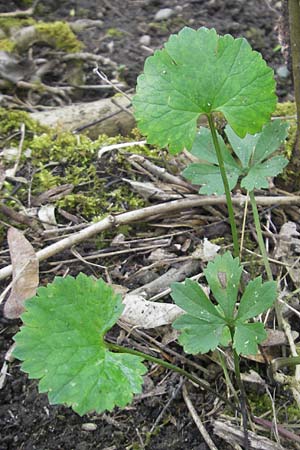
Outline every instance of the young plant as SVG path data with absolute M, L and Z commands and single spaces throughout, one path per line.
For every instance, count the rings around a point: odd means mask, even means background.
M 133 394 L 140 392 L 146 367 L 142 363 L 143 359 L 149 360 L 180 373 L 206 389 L 198 379 L 182 369 L 164 361 L 146 354 L 110 343 L 105 340 L 105 335 L 121 315 L 123 308 L 120 296 L 115 295 L 111 287 L 101 280 L 96 281 L 83 274 L 79 274 L 76 279 L 70 276 L 64 278 L 58 277 L 46 287 L 39 288 L 36 296 L 26 301 L 26 311 L 22 316 L 23 326 L 14 339 L 17 344 L 13 355 L 22 361 L 22 370 L 28 373 L 30 378 L 39 379 L 39 392 L 48 394 L 50 404 L 65 404 L 81 415 L 94 411 L 99 413 L 105 410 L 111 410 L 116 406 L 123 407 L 132 401 Z M 172 298 L 186 313 L 174 322 L 174 327 L 182 332 L 179 339 L 187 353 L 204 353 L 214 349 L 219 345 L 227 345 L 231 339 L 235 354 L 255 354 L 259 343 L 267 337 L 261 322 L 249 323 L 250 319 L 261 313 L 271 306 L 276 296 L 276 282 L 262 283 L 261 276 L 250 282 L 244 292 L 237 311 L 238 294 L 242 269 L 237 258 L 233 259 L 229 252 L 209 263 L 205 272 L 207 281 L 218 304 L 214 306 L 196 282 L 187 279 L 184 283 L 175 283 L 172 288 Z
M 269 158 L 284 137 L 286 130 L 280 122 L 267 125 L 260 134 L 251 137 L 248 133 L 259 133 L 276 106 L 275 85 L 271 70 L 258 53 L 253 51 L 245 39 L 234 39 L 230 35 L 218 36 L 215 30 L 185 28 L 177 35 L 171 36 L 165 47 L 146 60 L 144 72 L 138 79 L 137 93 L 133 101 L 140 130 L 148 137 L 148 142 L 168 147 L 173 154 L 185 149 L 195 149 L 199 139 L 203 142 L 199 155 L 206 167 L 201 183 L 205 192 L 222 193 L 221 179 L 225 190 L 233 238 L 235 257 L 240 252 L 230 192 L 240 177 L 244 187 L 252 192 L 256 186 L 266 187 L 265 177 L 279 171 L 287 163 L 280 157 Z M 141 390 L 142 376 L 146 369 L 140 361 L 146 359 L 178 372 L 201 385 L 199 380 L 182 369 L 154 357 L 109 343 L 104 338 L 105 333 L 114 325 L 122 311 L 121 299 L 102 281 L 94 281 L 81 274 L 76 278 L 56 279 L 51 285 L 38 291 L 38 297 L 28 301 L 22 318 L 24 325 L 16 338 L 15 356 L 24 361 L 22 367 L 31 377 L 40 379 L 40 392 L 48 392 L 51 403 L 65 403 L 81 414 L 94 410 L 98 412 L 129 403 L 134 393 Z M 272 280 L 263 284 L 261 276 L 250 282 L 240 298 L 239 294 L 242 269 L 238 259 L 226 253 L 208 264 L 205 275 L 216 303 L 207 297 L 197 283 L 187 280 L 183 284 L 175 283 L 172 288 L 172 298 L 186 313 L 175 321 L 174 327 L 182 332 L 179 339 L 187 353 L 205 353 L 221 345 L 232 344 L 237 378 L 240 388 L 239 354 L 256 354 L 258 345 L 266 336 L 262 322 L 248 322 L 272 305 L 276 296 L 276 284 Z M 226 133 L 237 158 L 233 157 L 216 131 L 214 120 L 215 114 L 222 112 L 228 123 Z M 199 116 L 205 114 L 211 131 L 202 128 L 194 144 Z M 185 174 L 193 178 L 190 167 Z M 267 137 L 275 142 L 268 146 Z
M 186 313 L 174 321 L 173 327 L 181 331 L 179 342 L 183 345 L 185 352 L 190 354 L 205 353 L 216 348 L 220 345 L 227 345 L 229 341 L 237 355 L 241 354 L 248 355 L 257 353 L 259 344 L 267 337 L 262 322 L 248 322 L 272 306 L 276 297 L 276 284 L 273 280 L 263 283 L 260 276 L 249 282 L 239 301 L 239 293 L 242 270 L 238 258 L 234 258 L 228 251 L 224 255 L 215 257 L 214 262 L 210 262 L 204 272 L 208 285 L 216 301 L 214 305 L 197 282 L 188 279 L 183 283 L 173 283 L 172 288 L 172 297 L 176 304 L 182 308 Z
M 172 35 L 162 50 L 158 50 L 146 60 L 143 74 L 138 77 L 137 93 L 133 100 L 136 116 L 140 130 L 147 136 L 148 142 L 162 146 L 168 146 L 171 153 L 175 154 L 184 149 L 191 150 L 197 131 L 197 123 L 199 116 L 206 115 L 209 124 L 226 196 L 235 256 L 239 255 L 239 244 L 228 180 L 221 150 L 214 123 L 215 113 L 222 113 L 233 130 L 238 136 L 243 137 L 248 133 L 258 133 L 269 119 L 276 106 L 275 85 L 272 69 L 267 66 L 260 54 L 252 50 L 247 41 L 243 38 L 235 39 L 231 35 L 218 36 L 215 30 L 203 27 L 196 31 L 186 27 L 176 35 Z
M 39 392 L 47 392 L 51 404 L 65 404 L 72 407 L 78 414 L 82 415 L 90 411 L 102 412 L 106 410 L 111 410 L 116 406 L 123 407 L 131 401 L 134 393 L 140 392 L 143 381 L 142 375 L 146 372 L 146 368 L 141 362 L 141 358 L 133 355 L 111 352 L 104 340 L 105 333 L 116 323 L 122 312 L 123 308 L 120 295 L 115 295 L 111 287 L 101 280 L 96 281 L 80 273 L 76 279 L 70 276 L 63 278 L 58 277 L 46 287 L 39 288 L 37 296 L 26 302 L 26 311 L 22 316 L 23 325 L 20 332 L 15 337 L 16 347 L 13 354 L 22 361 L 22 370 L 28 373 L 30 378 L 40 379 Z
M 218 140 L 228 179 L 230 189 L 234 189 L 240 179 L 240 186 L 249 193 L 259 245 L 269 280 L 273 279 L 264 244 L 258 211 L 254 194 L 254 189 L 268 188 L 268 177 L 273 177 L 279 174 L 288 163 L 287 159 L 281 155 L 273 155 L 286 138 L 288 133 L 288 125 L 280 120 L 275 120 L 265 125 L 260 133 L 252 135 L 248 134 L 243 138 L 239 137 L 228 124 L 224 130 L 235 157 L 229 151 L 222 137 L 218 134 Z M 191 164 L 183 171 L 183 175 L 194 184 L 200 185 L 199 194 L 224 194 L 224 188 L 217 159 L 215 153 L 211 131 L 205 128 L 200 128 L 190 152 L 202 162 Z

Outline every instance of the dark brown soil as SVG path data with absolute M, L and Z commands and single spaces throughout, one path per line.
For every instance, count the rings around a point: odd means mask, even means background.
M 136 401 L 127 409 L 102 415 L 92 415 L 80 417 L 70 409 L 60 406 L 50 406 L 46 396 L 38 394 L 36 382 L 28 379 L 19 369 L 19 365 L 16 361 L 8 364 L 8 373 L 4 387 L 0 392 L 0 450 L 118 450 L 146 448 L 150 450 L 204 450 L 208 448 L 202 439 L 191 418 L 181 397 L 181 390 L 168 408 L 146 447 L 142 445 L 157 417 L 180 381 L 178 377 L 171 374 L 154 372 L 149 378 L 145 392 L 150 391 L 164 379 L 165 393 Z M 177 32 L 185 25 L 197 28 L 201 26 L 215 27 L 220 34 L 230 33 L 236 37 L 241 36 L 247 37 L 254 48 L 262 53 L 267 62 L 275 69 L 285 64 L 282 54 L 276 50 L 278 43 L 277 23 L 278 11 L 271 6 L 279 2 L 256 0 L 191 0 L 187 1 L 175 0 L 107 0 L 103 1 L 89 0 L 42 0 L 36 16 L 47 20 L 74 20 L 71 13 L 77 18 L 103 19 L 103 29 L 93 29 L 83 32 L 80 37 L 86 45 L 88 51 L 109 57 L 119 65 L 122 76 L 130 86 L 134 88 L 137 75 L 142 71 L 144 60 L 150 53 L 140 42 L 141 35 L 149 35 L 151 40 L 148 46 L 152 49 L 158 48 L 168 37 L 170 33 Z M 7 350 L 12 344 L 12 338 L 18 329 L 19 323 L 1 318 L 0 347 L 2 360 Z M 213 410 L 214 399 L 209 395 L 195 391 L 190 394 L 199 412 Z M 278 95 L 282 98 L 287 98 L 291 88 L 291 78 L 282 79 L 278 77 Z M 171 18 L 162 22 L 154 22 L 154 16 L 160 8 L 172 8 L 175 12 Z M 0 3 L 0 12 L 11 11 L 22 6 L 22 2 L 9 1 Z M 97 428 L 93 431 L 83 431 L 82 426 L 87 423 L 96 424 Z M 219 449 L 227 449 L 226 445 L 215 440 Z M 212 425 L 208 421 L 207 426 L 208 432 L 212 431 Z M 110 38 L 103 38 L 110 28 Z M 87 74 L 92 80 L 94 76 L 91 71 Z M 221 388 L 221 381 L 216 378 L 216 383 Z M 99 80 L 94 77 L 94 85 Z

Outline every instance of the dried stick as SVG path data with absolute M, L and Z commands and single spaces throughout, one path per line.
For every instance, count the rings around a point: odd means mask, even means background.
M 214 443 L 210 437 L 204 426 L 191 401 L 187 391 L 186 385 L 183 385 L 183 390 L 182 388 L 183 396 L 184 400 L 189 411 L 197 427 L 210 450 L 218 450 Z

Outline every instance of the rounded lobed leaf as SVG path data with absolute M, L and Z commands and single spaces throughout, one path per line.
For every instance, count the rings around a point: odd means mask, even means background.
M 32 378 L 40 379 L 39 392 L 47 392 L 51 404 L 63 403 L 72 407 L 80 416 L 90 411 L 101 412 L 105 410 L 111 410 L 116 406 L 123 407 L 132 400 L 133 394 L 141 391 L 142 375 L 146 370 L 139 357 L 127 354 L 110 352 L 105 346 L 104 335 L 116 322 L 123 310 L 120 295 L 115 295 L 111 287 L 101 280 L 96 281 L 80 273 L 76 279 L 69 276 L 65 278 L 55 278 L 54 282 L 38 290 L 38 295 L 26 302 L 26 312 L 22 315 L 23 325 L 20 332 L 15 336 L 16 346 L 14 356 L 23 361 L 22 368 Z
M 214 29 L 201 28 L 197 30 L 185 27 L 176 35 L 172 35 L 162 50 L 158 50 L 146 60 L 143 74 L 138 77 L 136 94 L 133 100 L 136 118 L 141 132 L 147 136 L 148 142 L 162 146 L 169 146 L 171 153 L 177 153 L 184 148 L 191 149 L 195 137 L 198 117 L 202 114 L 209 114 L 216 111 L 222 112 L 234 131 L 240 136 L 260 131 L 264 123 L 268 120 L 276 105 L 275 86 L 272 69 L 267 66 L 260 54 L 252 50 L 247 41 L 242 38 L 234 39 L 231 35 L 219 36 Z

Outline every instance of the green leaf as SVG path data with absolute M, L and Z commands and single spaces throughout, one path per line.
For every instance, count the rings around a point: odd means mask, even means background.
M 221 317 L 216 308 L 211 302 L 197 282 L 187 279 L 182 283 L 173 283 L 171 287 L 172 290 L 171 295 L 176 304 L 181 307 L 184 311 L 188 313 L 181 316 L 172 324 L 174 328 L 182 331 L 178 341 L 183 345 L 186 352 L 194 354 L 199 353 L 205 353 L 210 350 L 215 349 L 219 343 L 225 323 L 223 318 Z
M 222 319 L 215 316 L 211 316 L 211 321 L 200 319 L 187 314 L 185 314 L 174 321 L 173 326 L 174 328 L 181 331 L 181 333 L 178 340 L 183 347 L 186 353 L 194 354 L 201 353 L 206 353 L 210 350 L 214 350 L 219 344 L 222 337 L 223 330 L 226 324 Z
M 243 138 L 239 137 L 228 124 L 225 128 L 225 132 L 228 139 L 235 153 L 241 162 L 243 168 L 247 168 L 249 165 L 251 156 L 253 155 L 256 146 L 259 139 L 260 135 L 259 133 L 252 135 L 248 134 Z
M 172 283 L 171 288 L 171 295 L 176 304 L 189 314 L 202 320 L 206 320 L 209 322 L 213 320 L 212 316 L 219 318 L 221 317 L 216 308 L 211 302 L 197 282 L 189 279 L 187 279 L 182 283 Z
M 238 354 L 242 354 L 246 355 L 253 354 L 257 354 L 258 350 L 258 345 L 266 339 L 267 334 L 262 323 L 243 323 L 237 322 L 235 330 L 233 346 L 236 350 Z
M 259 138 L 254 151 L 252 164 L 256 164 L 265 160 L 281 146 L 287 137 L 289 125 L 286 121 L 282 121 L 279 119 L 271 121 L 264 126 L 261 133 L 259 133 Z
M 140 129 L 148 138 L 148 142 L 162 146 L 168 145 L 172 153 L 177 153 L 184 148 L 191 149 L 195 137 L 198 117 L 203 114 L 209 114 L 216 111 L 222 112 L 233 129 L 240 136 L 260 131 L 264 123 L 268 120 L 276 105 L 275 86 L 272 69 L 267 66 L 260 54 L 252 50 L 247 41 L 241 38 L 235 39 L 231 35 L 219 36 L 214 29 L 201 28 L 197 31 L 185 26 L 177 35 L 172 35 L 162 50 L 158 50 L 146 60 L 143 74 L 138 77 L 137 93 L 133 100 L 136 118 Z
M 197 133 L 191 152 L 191 153 L 202 161 L 201 163 L 192 163 L 182 172 L 183 176 L 196 185 L 204 185 L 200 188 L 199 193 L 209 195 L 213 194 L 220 195 L 224 193 L 224 187 L 219 167 L 211 133 L 209 129 L 201 127 L 199 133 Z M 224 162 L 230 189 L 234 188 L 241 173 L 241 169 L 233 158 L 220 135 L 217 135 L 222 155 Z
M 256 189 L 264 188 L 268 188 L 269 184 L 267 178 L 270 177 L 274 177 L 282 172 L 283 168 L 288 164 L 288 160 L 282 156 L 276 156 L 262 163 L 259 163 L 251 167 L 247 175 L 243 178 L 241 182 L 241 186 L 249 191 Z
M 238 137 L 228 124 L 224 130 L 235 153 L 241 162 L 242 167 L 241 171 L 244 176 L 241 182 L 241 187 L 251 191 L 255 189 L 268 188 L 268 177 L 273 177 L 279 174 L 288 163 L 288 160 L 282 156 L 277 156 L 269 158 L 279 147 L 283 143 L 287 136 L 288 126 L 289 125 L 280 120 L 274 120 L 264 126 L 262 132 L 253 136 L 248 134 L 243 138 Z
M 244 321 L 248 319 L 252 318 L 262 313 L 272 306 L 276 299 L 277 292 L 276 287 L 276 281 L 270 281 L 263 283 L 261 276 L 260 276 L 249 282 L 245 290 L 241 299 L 238 311 L 236 318 L 240 321 Z
M 218 255 L 213 261 L 209 263 L 204 271 L 207 280 L 213 294 L 223 311 L 226 319 L 230 321 L 233 317 L 234 309 L 236 303 L 242 269 L 239 262 L 239 258 L 233 258 L 231 253 L 227 252 L 223 255 Z
M 120 295 L 115 295 L 111 287 L 101 280 L 95 281 L 81 273 L 76 279 L 72 277 L 58 278 L 46 287 L 38 289 L 38 295 L 26 302 L 26 312 L 22 315 L 23 325 L 20 332 L 15 336 L 16 346 L 13 354 L 22 361 L 22 368 L 32 378 L 40 379 L 39 392 L 47 392 L 51 404 L 63 403 L 73 408 L 78 414 L 82 415 L 90 411 L 101 412 L 105 410 L 111 410 L 116 406 L 123 407 L 132 400 L 133 394 L 141 391 L 142 375 L 146 370 L 139 357 L 127 354 L 109 352 L 105 345 L 103 336 L 116 322 L 123 310 Z

